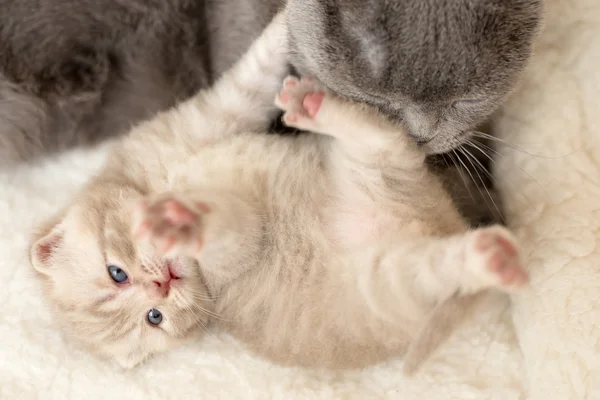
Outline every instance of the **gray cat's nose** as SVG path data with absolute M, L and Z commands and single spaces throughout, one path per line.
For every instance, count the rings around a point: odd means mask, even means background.
M 434 139 L 435 136 L 429 138 L 417 137 L 413 137 L 415 141 L 416 141 L 418 145 L 422 145 L 426 144 L 430 142 Z

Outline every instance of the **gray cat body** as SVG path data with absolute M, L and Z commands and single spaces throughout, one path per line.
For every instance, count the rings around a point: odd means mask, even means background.
M 0 164 L 14 163 L 75 145 L 91 143 L 126 132 L 133 124 L 188 98 L 199 89 L 208 85 L 239 58 L 270 20 L 282 4 L 282 0 L 175 0 L 167 2 L 152 0 L 49 0 L 0 0 Z M 439 153 L 456 147 L 464 141 L 467 132 L 497 108 L 510 91 L 527 60 L 541 13 L 541 0 L 290 0 L 288 20 L 294 65 L 302 73 L 309 72 L 335 93 L 377 106 L 385 113 L 405 122 L 411 135 L 431 153 Z
M 78 145 L 89 144 L 125 133 L 136 122 L 152 117 L 157 111 L 165 109 L 186 98 L 212 82 L 208 54 L 210 45 L 203 3 L 185 0 L 164 1 L 132 0 L 55 0 L 42 2 L 31 0 L 0 0 L 0 165 L 28 160 L 40 155 Z

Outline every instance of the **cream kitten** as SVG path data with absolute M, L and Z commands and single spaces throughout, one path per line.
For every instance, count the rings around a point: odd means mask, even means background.
M 450 332 L 457 317 L 486 288 L 512 289 L 527 282 L 512 236 L 500 226 L 469 231 L 442 186 L 424 165 L 424 154 L 405 133 L 365 106 L 354 104 L 320 91 L 315 81 L 286 78 L 276 104 L 285 111 L 285 123 L 318 133 L 287 137 L 264 134 L 277 109 L 272 104 L 287 70 L 287 44 L 283 15 L 278 15 L 239 63 L 211 88 L 172 110 L 136 127 L 113 151 L 105 167 L 61 214 L 45 225 L 31 247 L 31 261 L 45 281 L 45 291 L 64 330 L 91 351 L 131 367 L 162 351 L 201 335 L 206 326 L 212 323 L 236 336 L 256 352 L 280 363 L 315 367 L 347 368 L 360 367 L 411 351 L 406 368 L 412 372 Z

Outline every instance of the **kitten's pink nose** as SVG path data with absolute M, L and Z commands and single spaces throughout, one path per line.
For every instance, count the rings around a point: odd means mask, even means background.
M 162 297 L 167 297 L 169 293 L 170 289 L 170 284 L 171 278 L 170 278 L 166 281 L 153 281 L 154 284 L 156 288 L 157 293 Z
M 181 278 L 173 271 L 173 266 L 171 263 L 167 263 L 165 272 L 163 280 L 157 280 L 153 281 L 157 292 L 159 296 L 163 297 L 167 297 L 169 293 L 171 284 L 173 280 L 177 280 Z

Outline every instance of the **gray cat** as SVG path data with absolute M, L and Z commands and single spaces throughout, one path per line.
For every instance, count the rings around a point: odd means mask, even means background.
M 468 132 L 499 106 L 514 85 L 530 54 L 531 44 L 539 24 L 542 7 L 541 0 L 312 0 L 294 1 L 290 3 L 290 29 L 296 50 L 295 65 L 303 72 L 310 71 L 332 90 L 345 96 L 377 106 L 388 115 L 404 120 L 413 137 L 430 153 L 441 153 L 457 147 L 465 141 Z
M 0 0 L 0 164 L 27 160 L 41 154 L 122 134 L 133 124 L 171 106 L 210 84 L 246 50 L 282 4 L 282 0 L 64 0 Z M 541 15 L 541 0 L 289 0 L 290 11 L 289 26 L 295 67 L 302 73 L 310 72 L 335 93 L 377 106 L 386 114 L 405 121 L 410 133 L 430 153 L 440 153 L 456 147 L 467 139 L 467 132 L 497 108 L 514 85 L 530 54 L 530 49 Z

